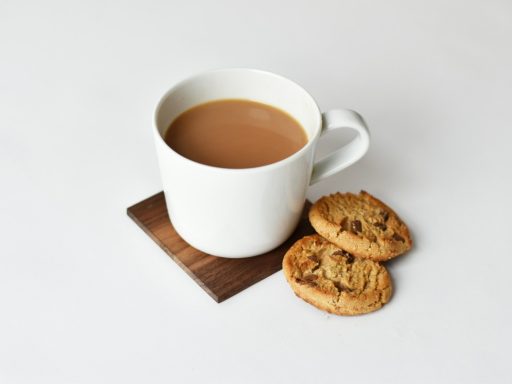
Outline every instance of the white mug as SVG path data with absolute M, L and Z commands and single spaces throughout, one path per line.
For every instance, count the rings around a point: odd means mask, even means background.
M 305 201 L 306 190 L 309 186 L 349 166 L 358 160 L 366 153 L 369 146 L 369 132 L 362 117 L 352 110 L 336 109 L 321 113 L 313 98 L 301 87 L 290 80 L 272 73 L 251 69 L 223 69 L 204 73 L 180 82 L 165 94 L 156 108 L 154 132 L 164 192 L 170 219 L 175 229 L 184 240 L 197 249 L 212 255 L 233 258 L 255 256 L 271 250 L 283 243 L 297 227 Z M 283 160 L 264 166 L 242 169 L 219 168 L 198 163 L 183 157 L 168 146 L 163 139 L 165 132 L 173 120 L 183 112 L 199 104 L 218 99 L 247 99 L 271 105 L 287 112 L 299 122 L 307 133 L 308 141 L 303 148 Z M 314 164 L 315 149 L 321 136 L 329 131 L 348 128 L 356 131 L 357 135 L 352 141 Z

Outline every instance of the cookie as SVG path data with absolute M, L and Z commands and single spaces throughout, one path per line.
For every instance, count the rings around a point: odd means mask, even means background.
M 339 247 L 355 256 L 380 261 L 387 260 L 402 254 L 410 249 L 413 244 L 407 227 L 394 211 L 382 202 L 365 191 L 361 191 L 358 195 L 350 193 L 338 193 L 322 197 L 311 208 L 309 214 L 310 221 L 315 230 L 322 236 Z
M 356 315 L 371 312 L 380 308 L 389 301 L 392 291 L 392 284 L 390 276 L 385 267 L 379 263 L 372 260 L 357 258 L 339 248 L 318 235 L 311 235 L 298 240 L 286 253 L 283 260 L 283 271 L 288 282 L 297 296 L 316 307 L 333 314 L 342 315 Z

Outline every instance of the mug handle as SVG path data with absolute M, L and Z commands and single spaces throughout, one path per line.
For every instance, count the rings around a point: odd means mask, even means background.
M 354 129 L 358 134 L 354 139 L 337 150 L 318 161 L 314 163 L 312 175 L 310 181 L 310 186 L 338 172 L 359 160 L 367 151 L 369 147 L 370 133 L 363 119 L 357 112 L 346 109 L 335 109 L 322 113 L 322 127 L 321 136 L 328 132 L 338 129 Z

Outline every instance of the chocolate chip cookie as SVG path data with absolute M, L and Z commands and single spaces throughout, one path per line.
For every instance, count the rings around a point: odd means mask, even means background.
M 393 210 L 382 202 L 365 191 L 361 191 L 358 195 L 350 193 L 338 193 L 322 197 L 310 209 L 309 218 L 312 225 L 319 234 L 339 247 L 355 256 L 380 261 L 387 260 L 402 254 L 411 248 L 412 242 L 408 228 Z
M 356 315 L 371 312 L 380 308 L 389 301 L 392 293 L 392 284 L 390 276 L 386 268 L 377 262 L 366 259 L 357 258 L 342 250 L 319 235 L 311 235 L 297 241 L 286 253 L 283 260 L 283 271 L 288 282 L 297 296 L 318 308 L 337 315 Z

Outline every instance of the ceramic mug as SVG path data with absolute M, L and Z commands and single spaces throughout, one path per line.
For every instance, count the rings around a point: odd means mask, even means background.
M 164 192 L 170 219 L 175 229 L 184 240 L 197 249 L 212 255 L 233 258 L 255 256 L 269 251 L 283 243 L 297 227 L 305 201 L 306 190 L 309 186 L 349 166 L 358 160 L 367 152 L 369 145 L 369 131 L 362 117 L 354 111 L 343 109 L 336 109 L 321 113 L 313 98 L 301 87 L 291 80 L 269 72 L 251 69 L 223 69 L 203 73 L 183 81 L 171 88 L 160 101 L 155 111 L 154 133 Z M 174 119 L 193 106 L 217 99 L 247 99 L 271 105 L 287 112 L 299 122 L 307 133 L 308 141 L 303 148 L 283 160 L 264 166 L 242 169 L 219 168 L 198 163 L 183 157 L 168 146 L 163 139 L 166 130 Z M 337 129 L 353 129 L 357 134 L 353 140 L 319 161 L 314 162 L 315 149 L 321 136 L 325 133 Z

